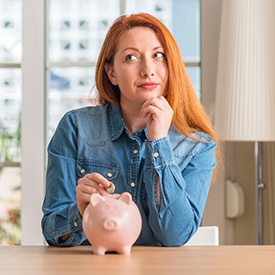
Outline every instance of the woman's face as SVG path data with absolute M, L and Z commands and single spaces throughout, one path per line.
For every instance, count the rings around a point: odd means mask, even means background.
M 135 27 L 125 32 L 121 37 L 120 37 L 116 53 L 114 57 L 114 62 L 112 68 L 108 65 L 105 67 L 110 80 L 113 85 L 118 85 L 121 92 L 121 104 L 137 106 L 137 104 L 142 105 L 146 100 L 161 96 L 165 96 L 167 92 L 168 72 L 164 50 L 152 29 L 144 27 Z

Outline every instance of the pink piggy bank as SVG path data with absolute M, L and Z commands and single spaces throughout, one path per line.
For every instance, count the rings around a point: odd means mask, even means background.
M 137 239 L 141 231 L 142 222 L 140 212 L 137 206 L 133 201 L 130 193 L 126 192 L 120 195 L 118 194 L 103 196 L 96 194 L 91 195 L 90 203 L 85 210 L 83 216 L 83 229 L 86 236 L 93 248 L 94 254 L 103 255 L 108 251 L 116 252 L 122 254 L 130 254 L 132 246 Z

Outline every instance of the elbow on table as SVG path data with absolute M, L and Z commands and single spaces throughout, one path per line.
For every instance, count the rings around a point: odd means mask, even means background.
M 194 224 L 192 226 L 180 231 L 181 232 L 177 232 L 170 230 L 166 231 L 168 232 L 163 232 L 162 234 L 158 236 L 159 244 L 160 242 L 161 246 L 168 247 L 180 247 L 186 244 L 196 232 L 199 226 L 200 225 Z
M 194 234 L 189 235 L 187 234 L 183 234 L 185 235 L 177 236 L 171 236 L 171 235 L 164 237 L 160 240 L 161 246 L 166 247 L 181 247 L 187 243 L 192 236 Z

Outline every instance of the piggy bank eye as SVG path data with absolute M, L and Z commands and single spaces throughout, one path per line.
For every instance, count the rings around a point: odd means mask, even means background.
M 119 207 L 117 205 L 113 205 L 113 209 L 117 209 Z
M 109 208 L 109 206 L 108 205 L 104 205 L 104 210 L 108 210 Z

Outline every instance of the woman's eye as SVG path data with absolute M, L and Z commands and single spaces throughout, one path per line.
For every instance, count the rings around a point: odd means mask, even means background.
M 127 61 L 135 60 L 138 58 L 134 55 L 130 54 L 128 54 L 125 59 Z
M 154 57 L 157 58 L 165 58 L 165 57 L 164 53 L 160 52 L 158 52 L 154 54 Z

